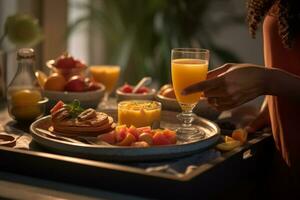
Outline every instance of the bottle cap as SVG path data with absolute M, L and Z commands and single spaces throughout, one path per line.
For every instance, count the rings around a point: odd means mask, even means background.
M 35 53 L 33 49 L 31 48 L 22 48 L 18 50 L 17 53 L 17 60 L 24 59 L 28 59 L 33 58 L 35 57 Z

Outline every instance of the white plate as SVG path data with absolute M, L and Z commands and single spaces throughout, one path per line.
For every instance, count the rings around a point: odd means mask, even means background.
M 51 116 L 47 116 L 38 120 L 31 124 L 30 130 L 34 140 L 41 145 L 57 153 L 74 156 L 95 159 L 100 160 L 123 161 L 138 161 L 155 160 L 173 158 L 191 154 L 198 151 L 202 151 L 217 143 L 220 135 L 219 127 L 214 123 L 203 118 L 196 117 L 194 124 L 196 124 L 201 130 L 205 132 L 205 138 L 190 139 L 187 141 L 178 141 L 176 145 L 154 146 L 146 148 L 134 147 L 107 146 L 103 145 L 96 145 L 73 143 L 47 137 L 42 133 L 35 129 L 39 128 L 47 130 L 51 124 Z M 176 129 L 179 125 L 176 116 L 179 113 L 167 111 L 163 111 L 161 118 L 161 127 L 164 128 Z M 116 111 L 107 111 L 105 112 L 116 118 Z

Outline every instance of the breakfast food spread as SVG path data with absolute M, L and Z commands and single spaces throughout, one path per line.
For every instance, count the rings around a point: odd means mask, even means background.
M 98 112 L 95 110 L 90 108 L 85 110 L 81 108 L 78 101 L 74 100 L 71 104 L 65 104 L 61 101 L 56 104 L 51 110 L 52 128 L 54 132 L 64 135 L 71 136 L 76 136 L 80 135 L 85 136 L 95 136 L 112 131 L 116 125 L 114 122 L 112 117 L 102 112 Z
M 132 124 L 128 126 L 119 121 L 120 125 L 116 126 L 112 117 L 105 113 L 96 111 L 96 110 L 90 108 L 85 110 L 80 107 L 80 103 L 78 100 L 74 100 L 71 104 L 66 104 L 60 100 L 51 110 L 50 109 L 52 125 L 49 130 L 56 134 L 70 137 L 85 136 L 97 137 L 97 140 L 113 145 L 122 146 L 147 147 L 155 145 L 155 146 L 176 144 L 177 141 L 176 132 L 168 129 L 153 129 L 149 126 L 137 127 Z M 141 105 L 148 107 L 154 110 L 154 105 L 149 104 L 149 102 L 136 102 L 135 106 L 137 106 L 141 109 Z M 145 117 L 139 120 L 143 121 L 148 117 Z M 132 105 L 128 105 L 130 110 Z M 157 117 L 152 119 L 158 119 Z

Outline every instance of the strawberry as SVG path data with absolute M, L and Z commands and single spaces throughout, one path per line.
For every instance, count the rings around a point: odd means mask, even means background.
M 57 59 L 56 60 L 54 65 L 56 65 L 54 66 L 58 68 L 65 69 L 74 68 L 76 63 L 75 59 L 67 53 L 66 53 L 62 55 Z
M 149 88 L 148 88 L 144 86 L 143 86 L 139 88 L 136 93 L 142 94 L 149 93 Z
M 56 104 L 50 111 L 51 114 L 57 111 L 63 107 L 64 106 L 64 102 L 60 101 L 59 100 Z
M 121 91 L 124 93 L 132 93 L 133 87 L 130 85 L 126 83 L 122 86 Z

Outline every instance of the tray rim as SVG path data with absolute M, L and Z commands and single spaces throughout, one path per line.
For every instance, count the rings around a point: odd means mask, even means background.
M 120 163 L 114 163 L 107 161 L 92 160 L 83 158 L 76 157 L 57 154 L 40 151 L 19 149 L 15 149 L 11 147 L 0 146 L 0 154 L 7 153 L 12 156 L 18 155 L 25 158 L 28 157 L 34 157 L 34 159 L 41 158 L 49 160 L 51 162 L 55 162 L 55 161 L 67 163 L 77 164 L 83 166 L 89 166 L 94 168 L 103 169 L 116 172 L 120 171 L 124 173 L 136 174 L 147 177 L 147 176 L 157 178 L 167 179 L 173 181 L 186 182 L 190 181 L 199 175 L 206 171 L 208 171 L 225 161 L 225 160 L 238 154 L 241 154 L 246 151 L 252 148 L 253 145 L 256 145 L 260 142 L 267 139 L 272 140 L 272 133 L 265 133 L 251 140 L 245 145 L 237 148 L 231 151 L 224 153 L 220 156 L 204 164 L 199 166 L 191 172 L 181 176 L 177 176 L 169 174 L 162 172 L 155 172 L 157 171 L 148 172 L 147 173 L 145 169 Z M 2 168 L 0 164 L 0 169 Z

